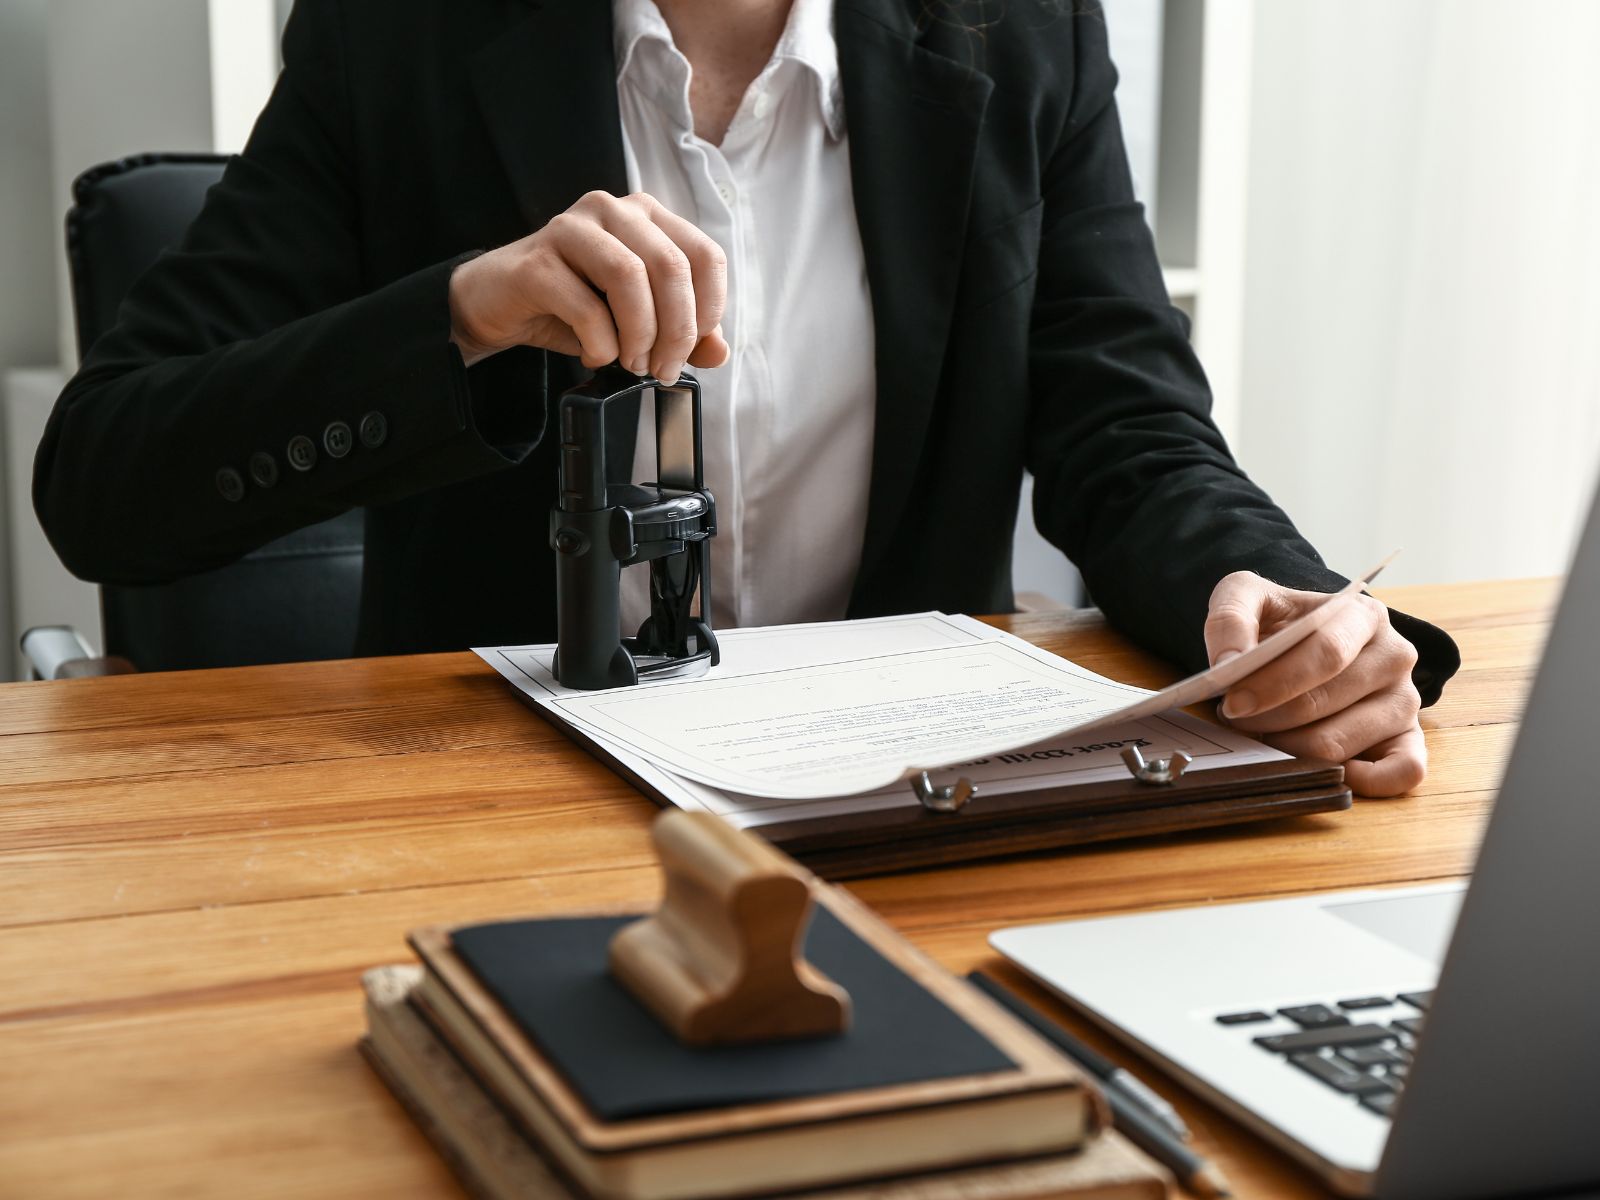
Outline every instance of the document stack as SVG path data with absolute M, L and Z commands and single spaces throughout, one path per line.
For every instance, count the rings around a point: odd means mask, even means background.
M 1089 842 L 1347 809 L 1352 799 L 1339 764 L 1292 756 L 1181 709 L 1215 697 L 1326 622 L 1353 593 L 1347 589 L 1223 665 L 1154 693 L 1106 677 L 969 617 L 930 613 L 804 625 L 738 628 L 720 632 L 721 662 L 697 678 L 647 680 L 635 686 L 583 691 L 564 686 L 552 671 L 554 646 L 482 648 L 477 651 L 538 713 L 661 804 L 711 813 L 751 830 L 827 879 L 840 879 Z M 1131 751 L 1185 766 L 1154 781 L 1127 763 Z

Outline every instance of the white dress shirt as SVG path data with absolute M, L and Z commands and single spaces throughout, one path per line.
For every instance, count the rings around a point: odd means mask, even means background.
M 706 483 L 716 498 L 719 530 L 712 543 L 713 627 L 839 619 L 844 615 L 858 569 L 865 526 L 874 423 L 873 327 L 863 254 L 855 215 L 830 0 L 796 0 L 771 60 L 748 88 L 720 147 L 695 136 L 689 98 L 690 68 L 653 0 L 614 0 L 614 23 L 619 105 L 630 190 L 646 192 L 714 238 L 728 258 L 728 302 L 723 324 L 731 359 L 719 369 L 690 369 L 702 383 Z M 624 571 L 623 629 L 630 634 L 648 613 L 647 568 Z M 653 408 L 647 402 L 642 413 L 633 479 L 652 480 L 655 467 Z

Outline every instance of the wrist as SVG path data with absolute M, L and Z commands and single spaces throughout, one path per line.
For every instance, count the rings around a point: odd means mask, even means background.
M 479 277 L 482 255 L 476 255 L 457 265 L 451 273 L 448 285 L 448 304 L 450 316 L 450 342 L 458 348 L 466 365 L 471 366 L 495 353 L 503 347 L 491 345 L 481 334 L 472 316 L 476 309 L 476 299 L 481 290 Z

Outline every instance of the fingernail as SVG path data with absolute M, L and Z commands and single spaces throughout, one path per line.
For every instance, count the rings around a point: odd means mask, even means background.
M 649 365 L 646 357 L 639 357 L 626 367 L 633 374 L 643 377 L 649 375 Z
M 1229 692 L 1222 706 L 1222 715 L 1230 719 L 1235 719 L 1249 716 L 1256 712 L 1258 703 L 1256 697 L 1249 691 Z
M 671 383 L 676 382 L 682 373 L 683 367 L 681 363 L 679 364 L 670 364 L 663 370 L 657 373 L 657 378 L 667 383 Z
M 1219 667 L 1231 660 L 1240 656 L 1241 651 L 1237 650 L 1227 650 L 1221 653 L 1213 665 L 1215 667 Z

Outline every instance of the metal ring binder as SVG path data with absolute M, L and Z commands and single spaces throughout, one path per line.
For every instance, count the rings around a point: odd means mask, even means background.
M 1166 757 L 1156 757 L 1146 760 L 1137 746 L 1129 746 L 1122 749 L 1121 756 L 1131 774 L 1141 782 L 1154 785 L 1172 785 L 1193 761 L 1192 756 L 1180 750 Z
M 958 811 L 979 792 L 977 786 L 965 777 L 958 778 L 954 784 L 943 786 L 934 785 L 928 772 L 924 771 L 911 780 L 911 789 L 925 809 L 939 813 L 953 813 Z

